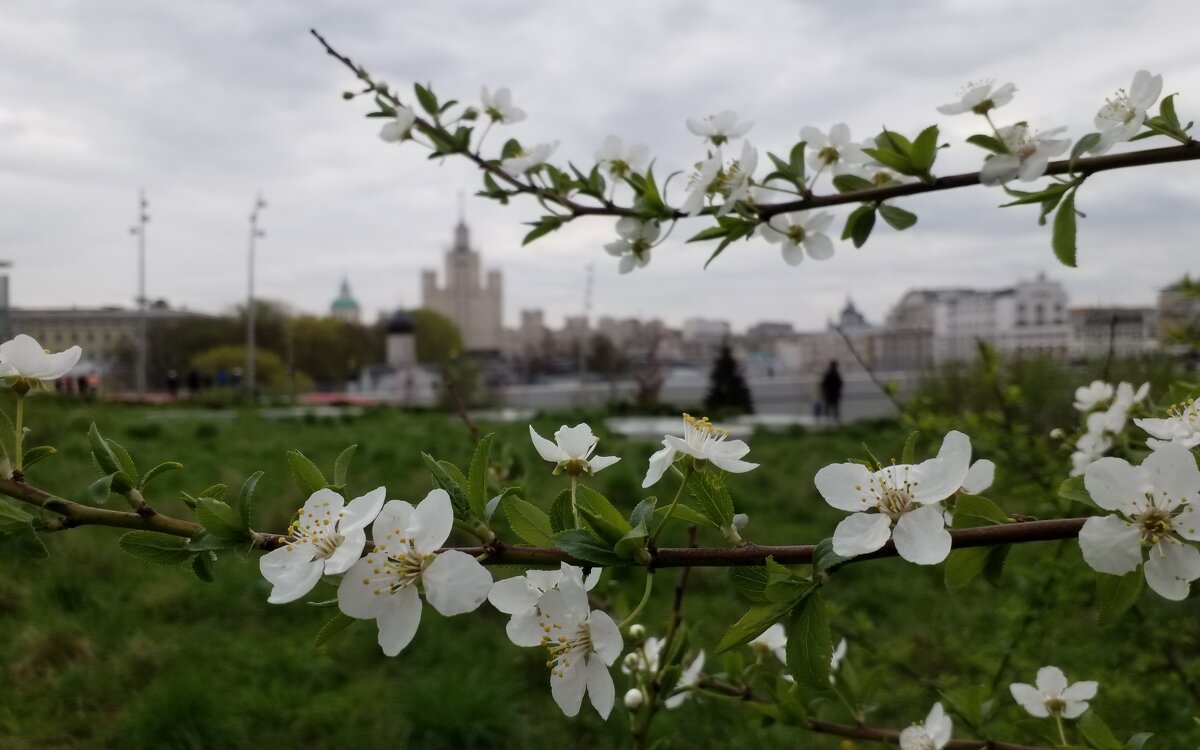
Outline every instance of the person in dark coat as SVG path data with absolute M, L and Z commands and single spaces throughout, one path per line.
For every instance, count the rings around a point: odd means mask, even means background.
M 842 394 L 843 382 L 838 369 L 838 363 L 835 359 L 829 365 L 823 376 L 820 384 L 822 397 L 824 414 L 836 422 L 840 422 L 840 412 L 839 407 Z

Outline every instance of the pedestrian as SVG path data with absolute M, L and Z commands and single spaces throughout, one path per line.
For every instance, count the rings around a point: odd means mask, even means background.
M 838 369 L 838 361 L 832 360 L 823 376 L 820 386 L 821 390 L 824 414 L 835 422 L 840 423 L 840 403 L 843 386 L 843 382 Z

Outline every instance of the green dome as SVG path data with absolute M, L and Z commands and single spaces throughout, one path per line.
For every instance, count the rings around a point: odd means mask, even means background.
M 351 294 L 347 278 L 343 280 L 339 292 L 339 296 L 331 303 L 331 312 L 355 312 L 359 311 L 359 306 L 357 302 Z

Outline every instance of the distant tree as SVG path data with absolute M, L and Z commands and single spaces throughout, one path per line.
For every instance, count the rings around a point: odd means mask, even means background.
M 417 361 L 423 364 L 445 364 L 458 358 L 463 353 L 463 344 L 461 334 L 453 321 L 441 314 L 424 308 L 413 310 L 409 314 L 414 323 L 416 340 L 415 342 Z
M 246 363 L 246 349 L 239 345 L 221 345 L 208 350 L 193 357 L 190 364 L 200 372 L 214 376 L 220 371 L 230 374 L 236 369 L 244 371 Z M 259 349 L 256 352 L 256 378 L 258 386 L 266 388 L 279 388 L 286 385 L 286 371 L 282 359 L 273 352 Z
M 725 344 L 714 363 L 710 376 L 710 384 L 708 393 L 705 399 L 705 406 L 710 413 L 752 413 L 754 410 L 750 391 L 730 347 Z

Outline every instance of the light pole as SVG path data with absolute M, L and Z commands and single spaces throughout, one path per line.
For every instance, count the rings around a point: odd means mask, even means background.
M 150 218 L 147 212 L 148 203 L 143 189 L 139 193 L 138 216 L 137 223 L 130 229 L 130 233 L 137 237 L 138 265 L 138 294 L 137 298 L 138 314 L 138 330 L 135 374 L 137 394 L 140 400 L 145 398 L 147 389 L 148 344 L 147 331 L 147 303 L 145 287 L 145 230 Z
M 245 387 L 248 400 L 253 401 L 255 397 L 256 366 L 255 339 L 255 311 L 254 291 L 255 249 L 257 239 L 265 237 L 265 232 L 258 227 L 259 213 L 268 206 L 260 193 L 256 199 L 250 218 L 248 265 L 248 289 L 246 351 L 247 366 L 245 376 Z

